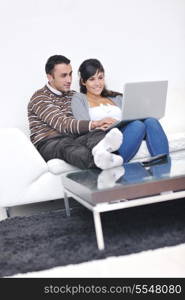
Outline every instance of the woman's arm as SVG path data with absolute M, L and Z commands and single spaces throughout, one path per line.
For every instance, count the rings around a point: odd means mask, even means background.
M 115 97 L 111 97 L 111 98 L 116 105 L 121 109 L 122 109 L 123 97 L 122 95 L 118 95 Z
M 72 112 L 74 116 L 77 120 L 91 120 L 90 118 L 88 105 L 86 97 L 87 96 L 81 93 L 77 93 L 73 95 L 71 102 L 71 106 Z M 90 124 L 89 130 L 92 130 L 98 127 L 100 129 L 104 130 L 116 121 L 116 120 L 109 117 L 101 120 L 95 121 L 91 121 Z
M 71 103 L 71 107 L 74 117 L 78 120 L 90 120 L 89 112 L 88 108 L 88 104 L 86 98 L 86 96 L 80 93 L 75 93 L 72 98 Z

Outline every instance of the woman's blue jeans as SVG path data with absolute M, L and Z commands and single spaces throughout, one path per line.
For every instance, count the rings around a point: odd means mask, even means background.
M 120 129 L 123 134 L 123 142 L 121 146 L 117 152 L 123 157 L 125 163 L 134 157 L 138 150 L 144 138 L 146 141 L 147 147 L 152 157 L 159 154 L 169 154 L 169 146 L 167 138 L 165 133 L 161 125 L 157 119 L 153 118 L 148 118 L 143 121 L 138 120 L 132 121 Z

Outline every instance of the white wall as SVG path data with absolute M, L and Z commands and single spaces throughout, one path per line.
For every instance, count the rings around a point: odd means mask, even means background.
M 184 112 L 185 108 L 185 0 L 48 0 L 33 0 L 29 1 L 21 0 L 7 0 L 0 4 L 0 22 L 1 44 L 0 54 L 1 110 L 0 127 L 19 127 L 27 130 L 27 113 L 26 108 L 30 97 L 34 91 L 45 84 L 46 77 L 44 71 L 45 62 L 49 56 L 56 54 L 63 54 L 70 58 L 73 66 L 74 73 L 73 88 L 78 90 L 78 83 L 77 70 L 79 65 L 84 59 L 92 57 L 100 59 L 105 67 L 108 88 L 122 91 L 124 82 L 131 81 L 168 79 L 169 83 L 166 116 L 162 122 L 165 128 L 170 131 L 176 131 L 185 130 Z

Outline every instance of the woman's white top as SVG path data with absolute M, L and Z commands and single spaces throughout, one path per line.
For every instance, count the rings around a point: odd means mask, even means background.
M 89 111 L 90 119 L 94 121 L 103 119 L 104 118 L 109 117 L 113 118 L 117 120 L 121 120 L 121 110 L 118 106 L 110 104 L 100 104 L 99 106 L 91 107 L 89 107 Z

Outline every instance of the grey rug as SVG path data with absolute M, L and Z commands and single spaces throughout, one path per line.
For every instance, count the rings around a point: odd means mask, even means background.
M 62 266 L 70 264 L 75 264 L 87 261 L 104 258 L 110 256 L 126 255 L 132 253 L 136 253 L 141 251 L 180 244 L 185 242 L 185 200 L 181 199 L 168 202 L 143 206 L 112 212 L 102 214 L 102 221 L 106 248 L 103 252 L 97 249 L 92 213 L 86 209 L 79 205 L 73 208 L 71 217 L 66 217 L 64 210 L 41 213 L 41 214 L 28 217 L 15 217 L 5 220 L 0 223 L 0 277 L 7 276 L 19 273 L 23 273 L 42 270 L 58 266 Z

